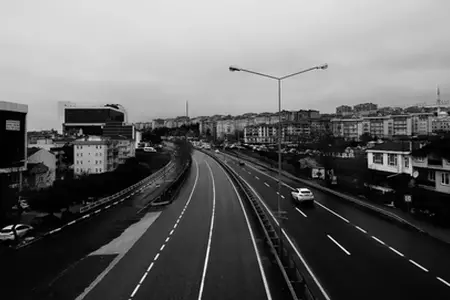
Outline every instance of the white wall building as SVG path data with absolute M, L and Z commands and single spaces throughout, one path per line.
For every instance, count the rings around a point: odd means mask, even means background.
M 117 167 L 118 161 L 118 150 L 115 142 L 105 138 L 97 136 L 89 136 L 75 141 L 73 142 L 74 146 L 74 174 L 77 176 L 84 174 L 97 174 L 112 171 Z
M 380 171 L 385 172 L 396 174 L 407 174 L 412 175 L 412 169 L 413 171 L 411 156 L 411 144 L 408 142 L 387 142 L 366 150 L 367 154 L 367 158 L 368 168 L 372 170 Z

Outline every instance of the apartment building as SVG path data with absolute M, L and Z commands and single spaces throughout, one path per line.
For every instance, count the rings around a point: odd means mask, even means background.
M 432 120 L 432 131 L 435 132 L 449 132 L 450 130 L 450 117 L 448 116 L 440 116 L 442 117 L 437 117 Z
M 353 114 L 353 108 L 350 106 L 346 105 L 342 105 L 338 107 L 336 107 L 336 115 L 341 116 L 349 116 Z
M 118 153 L 119 155 L 119 150 L 117 146 L 118 142 L 109 138 L 98 136 L 87 136 L 73 141 L 74 149 L 74 165 L 73 167 L 75 176 L 79 176 L 83 174 L 96 174 L 113 171 L 118 166 L 119 160 Z
M 244 134 L 244 141 L 251 144 L 258 143 L 268 143 L 266 144 L 276 143 L 278 139 L 279 124 L 259 124 L 245 127 Z M 281 137 L 282 143 L 294 143 L 298 142 L 299 137 L 309 136 L 311 133 L 311 125 L 309 121 L 305 120 L 300 122 L 293 122 L 289 121 L 281 123 Z
M 216 130 L 217 138 L 220 139 L 224 139 L 227 135 L 234 134 L 236 131 L 235 120 L 231 119 L 226 119 L 222 120 L 218 120 L 216 124 Z
M 447 194 L 450 194 L 450 140 L 446 139 L 433 142 L 419 149 L 412 152 L 413 177 L 415 177 L 418 185 L 423 188 L 430 190 Z
M 362 120 L 361 118 L 349 119 L 338 119 L 334 118 L 336 119 L 331 119 L 331 124 L 332 132 L 335 137 L 342 137 L 346 139 L 353 140 L 358 140 L 363 133 Z
M 373 170 L 380 171 L 393 174 L 407 174 L 412 175 L 412 169 L 411 152 L 412 144 L 409 142 L 388 142 L 377 145 L 370 149 L 366 150 L 367 156 L 368 169 Z
M 434 117 L 433 113 L 414 113 L 410 114 L 412 118 L 412 135 L 428 135 L 432 133 L 432 125 L 433 117 Z
M 154 129 L 164 127 L 165 123 L 165 120 L 161 119 L 156 119 L 152 120 L 152 128 Z

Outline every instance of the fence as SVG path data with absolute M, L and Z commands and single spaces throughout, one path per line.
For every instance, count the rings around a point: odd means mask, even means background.
M 150 184 L 154 182 L 164 176 L 164 173 L 166 173 L 173 169 L 177 165 L 172 161 L 171 161 L 158 171 L 143 179 L 137 183 L 127 188 L 112 195 L 80 207 L 79 213 L 81 214 L 91 210 L 99 206 L 107 203 L 114 200 L 139 187 L 145 184 Z

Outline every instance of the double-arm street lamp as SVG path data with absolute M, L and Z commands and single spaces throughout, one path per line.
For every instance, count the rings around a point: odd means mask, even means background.
M 277 217 L 279 221 L 279 241 L 280 245 L 279 250 L 281 254 L 282 248 L 281 242 L 282 240 L 282 223 L 283 219 L 280 205 L 281 205 L 280 199 L 281 193 L 281 180 L 282 160 L 281 151 L 282 129 L 281 104 L 281 82 L 285 79 L 311 71 L 316 70 L 324 70 L 328 68 L 328 64 L 324 64 L 322 65 L 313 67 L 297 72 L 287 75 L 280 77 L 278 77 L 249 70 L 234 66 L 229 66 L 229 71 L 234 72 L 239 71 L 248 73 L 268 78 L 274 80 L 278 81 L 278 114 L 279 118 L 278 127 L 278 132 L 277 136 L 278 140 L 278 182 L 277 205 Z

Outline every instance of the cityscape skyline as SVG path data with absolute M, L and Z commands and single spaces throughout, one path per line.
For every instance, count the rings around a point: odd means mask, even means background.
M 244 74 L 231 74 L 227 68 L 232 65 L 278 76 L 328 62 L 330 68 L 325 72 L 304 74 L 283 83 L 282 108 L 289 110 L 302 108 L 330 112 L 338 105 L 371 102 L 381 105 L 414 103 L 434 101 L 434 86 L 439 83 L 445 100 L 445 91 L 450 89 L 450 83 L 444 79 L 450 76 L 449 56 L 450 44 L 443 38 L 449 21 L 446 12 L 450 9 L 448 1 L 364 1 L 347 0 L 345 6 L 332 1 L 316 1 L 312 3 L 288 2 L 282 5 L 273 2 L 254 3 L 250 1 L 230 1 L 220 4 L 205 1 L 181 2 L 176 5 L 140 2 L 136 7 L 115 1 L 89 0 L 89 9 L 80 3 L 70 4 L 62 2 L 46 1 L 24 5 L 12 2 L 3 5 L 0 16 L 6 25 L 0 28 L 0 38 L 4 55 L 0 59 L 0 99 L 30 105 L 30 128 L 50 128 L 58 125 L 53 111 L 57 101 L 101 103 L 118 103 L 128 108 L 131 120 L 142 121 L 155 118 L 183 115 L 185 101 L 189 101 L 191 116 L 221 113 L 234 115 L 250 111 L 259 112 L 276 110 L 276 84 Z

